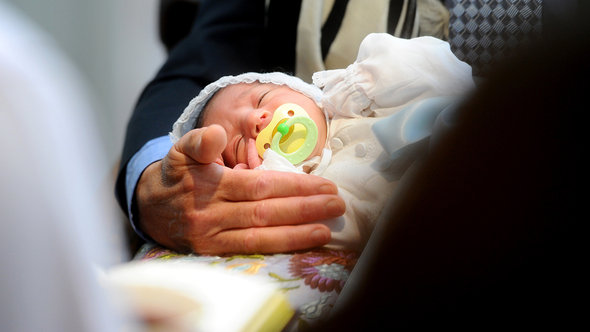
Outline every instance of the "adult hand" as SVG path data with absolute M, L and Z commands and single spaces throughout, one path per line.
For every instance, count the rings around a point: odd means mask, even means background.
M 231 169 L 221 165 L 221 154 L 226 144 L 226 133 L 222 127 L 215 125 L 209 127 L 192 130 L 178 141 L 163 160 L 152 164 L 142 174 L 137 187 L 136 195 L 140 228 L 156 241 L 165 246 L 183 252 L 192 251 L 203 254 L 252 253 L 272 253 L 306 249 L 326 244 L 330 239 L 330 231 L 327 226 L 313 222 L 340 216 L 345 212 L 345 203 L 337 194 L 337 187 L 332 182 L 317 176 L 270 171 Z

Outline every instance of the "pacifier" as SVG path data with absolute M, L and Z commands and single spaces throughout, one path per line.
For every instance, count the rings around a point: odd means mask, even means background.
M 276 109 L 270 122 L 258 135 L 256 139 L 256 147 L 259 155 L 262 159 L 265 150 L 269 148 L 285 158 L 291 163 L 295 165 L 303 161 L 311 155 L 317 143 L 318 137 L 318 130 L 315 123 L 301 106 L 292 103 L 288 103 L 280 106 Z

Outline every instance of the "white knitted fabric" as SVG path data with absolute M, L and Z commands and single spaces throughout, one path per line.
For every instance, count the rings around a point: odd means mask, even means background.
M 172 143 L 176 143 L 182 136 L 194 128 L 197 116 L 212 96 L 219 90 L 227 86 L 242 83 L 252 83 L 256 81 L 263 83 L 270 83 L 278 85 L 286 85 L 290 88 L 303 94 L 315 101 L 321 109 L 321 102 L 322 92 L 319 88 L 312 84 L 307 83 L 297 77 L 278 72 L 264 73 L 249 72 L 235 76 L 225 76 L 214 82 L 208 85 L 193 99 L 190 102 L 178 120 L 174 123 L 172 132 L 169 134 Z

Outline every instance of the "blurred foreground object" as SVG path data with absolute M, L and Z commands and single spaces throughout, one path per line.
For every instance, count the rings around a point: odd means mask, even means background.
M 228 332 L 281 331 L 286 325 L 294 314 L 284 291 L 280 289 L 277 283 L 270 283 L 262 277 L 229 270 L 220 266 L 209 265 L 178 259 L 171 259 L 162 261 L 138 261 L 118 265 L 108 270 L 101 280 L 103 285 L 112 291 L 124 310 L 131 310 L 131 314 L 137 315 L 150 330 L 167 331 L 224 331 Z
M 1 269 L 0 286 L 2 303 L 0 317 L 1 331 L 116 331 L 117 319 L 108 306 L 104 291 L 99 287 L 93 267 L 107 267 L 115 261 L 121 250 L 115 243 L 108 243 L 107 223 L 113 219 L 112 210 L 101 187 L 107 173 L 95 123 L 82 80 L 70 63 L 47 36 L 13 8 L 0 1 L 0 152 L 2 156 L 0 167 L 0 263 Z
M 511 57 L 497 64 L 492 74 L 457 111 L 457 128 L 437 138 L 438 145 L 398 192 L 399 198 L 380 222 L 342 292 L 338 309 L 330 322 L 316 331 L 377 330 L 385 326 L 390 330 L 406 327 L 415 329 L 437 327 L 467 328 L 471 330 L 512 328 L 569 330 L 586 323 L 585 305 L 587 276 L 585 271 L 587 207 L 585 196 L 588 169 L 585 118 L 590 68 L 587 55 L 590 50 L 590 31 L 587 18 L 581 10 L 570 17 L 571 26 L 552 30 L 544 40 L 521 48 Z

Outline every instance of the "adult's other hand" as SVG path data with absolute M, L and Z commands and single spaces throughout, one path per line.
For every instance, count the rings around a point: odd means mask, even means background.
M 136 196 L 140 227 L 157 242 L 172 249 L 183 252 L 192 251 L 203 254 L 252 253 L 273 253 L 304 249 L 323 245 L 330 241 L 330 231 L 327 226 L 313 222 L 340 216 L 345 212 L 345 203 L 337 194 L 337 187 L 332 182 L 317 176 L 270 171 L 233 169 L 222 166 L 221 153 L 226 144 L 226 134 L 222 127 L 216 125 L 194 130 L 183 136 L 171 149 L 165 158 L 149 166 L 142 175 L 137 186 Z

